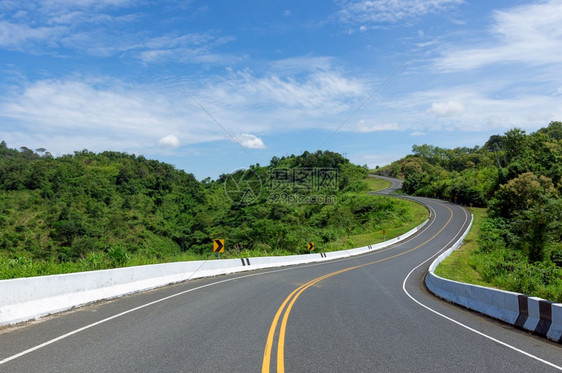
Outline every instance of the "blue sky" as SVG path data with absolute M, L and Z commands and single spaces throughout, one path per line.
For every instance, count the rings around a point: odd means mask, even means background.
M 22 1 L 0 1 L 0 137 L 11 147 L 45 148 L 56 156 L 84 149 L 93 151 L 114 150 L 128 152 L 171 163 L 203 180 L 257 163 L 264 165 L 273 157 L 323 149 L 344 153 L 353 163 L 382 166 L 410 153 L 412 145 L 426 143 L 446 147 L 482 145 L 489 137 L 517 126 L 531 132 L 562 116 L 562 1 L 380 0 L 239 1 L 64 0 Z

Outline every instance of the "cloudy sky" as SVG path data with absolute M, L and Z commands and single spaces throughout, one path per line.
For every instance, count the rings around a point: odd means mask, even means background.
M 0 6 L 0 136 L 11 147 L 45 148 L 56 156 L 84 149 L 93 151 L 116 150 L 165 161 L 194 174 L 198 179 L 217 176 L 255 163 L 268 164 L 271 157 L 321 149 L 342 152 L 355 163 L 381 166 L 410 153 L 412 145 L 426 143 L 446 147 L 481 145 L 490 136 L 517 127 L 530 132 L 562 118 L 562 1 L 396 0 L 278 0 L 256 1 L 48 0 L 38 1 L 2 0 Z

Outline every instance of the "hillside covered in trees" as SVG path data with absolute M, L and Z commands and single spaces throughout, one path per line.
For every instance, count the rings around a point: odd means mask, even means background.
M 562 301 L 562 201 L 562 122 L 551 122 L 548 126 L 530 134 L 515 128 L 502 135 L 492 136 L 482 147 L 445 149 L 429 145 L 414 146 L 412 154 L 378 171 L 379 173 L 404 178 L 404 192 L 415 195 L 436 197 L 468 205 L 488 207 L 487 217 L 481 225 L 478 240 L 479 249 L 471 259 L 473 267 L 491 284 L 514 291 L 536 295 L 553 300 Z
M 221 176 L 215 181 L 208 179 L 199 182 L 192 175 L 167 164 L 137 156 L 116 152 L 93 153 L 85 150 L 55 158 L 44 149 L 11 149 L 2 141 L 0 150 L 0 278 L 6 278 L 150 263 L 173 260 L 200 259 L 211 257 L 212 239 L 226 238 L 227 255 L 268 255 L 306 252 L 306 242 L 315 242 L 318 250 L 332 249 L 354 244 L 345 237 L 414 222 L 407 203 L 366 194 L 366 168 L 354 165 L 339 154 L 326 151 L 272 159 L 269 166 L 254 165 L 248 170 Z

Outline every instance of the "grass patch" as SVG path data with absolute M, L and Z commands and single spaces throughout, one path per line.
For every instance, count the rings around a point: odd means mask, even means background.
M 490 287 L 493 285 L 484 280 L 481 274 L 476 271 L 472 255 L 474 251 L 479 247 L 476 241 L 480 231 L 480 226 L 486 215 L 486 208 L 470 208 L 471 211 L 474 216 L 474 220 L 470 231 L 465 238 L 462 246 L 456 250 L 440 264 L 436 267 L 435 274 L 441 277 L 461 282 Z
M 389 181 L 372 177 L 368 177 L 363 180 L 367 183 L 368 188 L 367 191 L 378 191 L 389 187 L 393 184 Z
M 492 252 L 481 252 L 476 241 L 480 231 L 481 225 L 487 215 L 485 208 L 472 208 L 474 219 L 473 225 L 462 246 L 443 261 L 436 269 L 435 273 L 444 278 L 461 282 L 521 293 L 546 299 L 556 302 L 562 302 L 562 283 L 555 265 L 541 262 L 529 264 L 522 253 L 509 248 L 499 249 Z
M 418 203 L 406 200 L 402 200 L 394 199 L 395 203 L 401 203 L 405 211 L 404 215 L 409 216 L 409 220 L 392 219 L 385 223 L 383 228 L 375 231 L 344 237 L 333 243 L 332 246 L 323 251 L 335 251 L 343 249 L 347 249 L 356 248 L 379 243 L 399 236 L 407 232 L 416 227 L 428 219 L 429 213 L 426 207 Z M 382 230 L 387 231 L 383 237 Z M 379 197 L 382 198 L 393 198 L 391 197 Z

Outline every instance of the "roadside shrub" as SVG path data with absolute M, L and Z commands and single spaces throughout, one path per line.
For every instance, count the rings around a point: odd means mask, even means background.
M 72 245 L 72 253 L 73 257 L 79 258 L 84 258 L 88 253 L 93 252 L 100 249 L 100 244 L 98 239 L 91 237 L 82 236 L 77 238 L 73 240 Z
M 84 260 L 85 265 L 91 270 L 97 270 L 106 268 L 104 263 L 107 257 L 104 253 L 98 252 L 91 252 L 86 255 L 86 256 Z
M 113 267 L 121 267 L 125 265 L 126 263 L 130 258 L 130 256 L 127 250 L 121 246 L 114 246 L 108 250 L 107 254 L 110 260 Z
M 505 235 L 506 230 L 505 228 L 507 223 L 501 218 L 488 218 L 483 221 L 480 227 L 480 233 L 477 239 L 477 242 L 479 246 L 479 251 L 482 252 L 489 253 L 496 250 L 502 250 L 506 248 L 506 244 Z
M 497 287 L 510 291 L 536 296 L 556 302 L 562 302 L 562 269 L 558 267 L 552 262 L 541 262 L 529 263 L 524 254 L 517 250 L 507 249 L 503 248 L 489 253 L 485 253 L 478 255 L 474 261 L 475 267 L 482 275 L 484 280 Z

